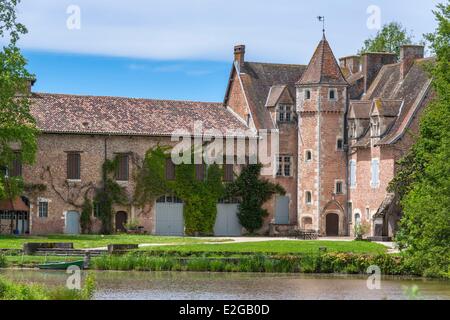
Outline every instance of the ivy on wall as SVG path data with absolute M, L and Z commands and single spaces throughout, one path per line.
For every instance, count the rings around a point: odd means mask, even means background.
M 134 198 L 135 202 L 142 206 L 149 203 L 153 203 L 158 197 L 168 194 L 173 194 L 184 201 L 183 212 L 185 224 L 185 233 L 188 235 L 212 235 L 217 213 L 217 202 L 224 194 L 224 187 L 222 183 L 222 170 L 216 163 L 207 167 L 204 181 L 196 179 L 196 164 L 181 164 L 176 167 L 175 174 L 175 180 L 167 180 L 165 174 L 166 159 L 170 158 L 169 148 L 158 146 L 147 151 L 142 167 L 137 173 L 136 178 L 136 186 Z
M 103 187 L 97 190 L 94 200 L 97 207 L 98 217 L 102 223 L 102 227 L 101 232 L 105 234 L 110 234 L 112 230 L 113 204 L 120 204 L 124 205 L 129 202 L 124 188 L 117 183 L 113 177 L 118 165 L 118 159 L 117 157 L 112 160 L 106 159 L 102 167 L 102 171 Z
M 82 207 L 82 209 L 80 219 L 80 224 L 81 230 L 83 234 L 87 234 L 91 233 L 92 229 L 92 222 L 91 217 L 93 209 L 92 201 L 87 197 L 86 196 Z

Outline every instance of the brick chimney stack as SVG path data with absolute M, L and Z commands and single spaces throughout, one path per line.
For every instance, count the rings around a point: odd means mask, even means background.
M 245 45 L 236 45 L 234 48 L 234 61 L 239 63 L 239 66 L 241 66 L 244 64 L 245 60 Z
M 383 66 L 386 65 L 396 63 L 396 53 L 386 53 L 382 52 L 376 53 L 369 52 L 362 55 L 362 69 L 364 76 L 364 93 L 367 93 L 368 90 L 373 81 L 376 77 Z
M 404 79 L 412 66 L 415 60 L 424 58 L 424 46 L 422 45 L 403 45 L 400 49 L 400 59 L 401 65 L 400 70 L 402 79 Z

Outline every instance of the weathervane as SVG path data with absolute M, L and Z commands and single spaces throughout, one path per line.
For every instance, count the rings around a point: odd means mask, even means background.
M 321 23 L 322 21 L 323 27 L 323 34 L 325 34 L 325 16 L 318 16 L 317 18 Z

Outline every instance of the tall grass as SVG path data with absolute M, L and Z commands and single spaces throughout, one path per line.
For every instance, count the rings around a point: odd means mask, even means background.
M 270 256 L 259 254 L 236 257 L 210 257 L 206 256 L 180 257 L 157 256 L 134 253 L 122 256 L 113 255 L 97 257 L 92 260 L 92 268 L 103 270 L 129 270 L 152 271 L 200 271 L 223 272 L 259 272 L 292 273 L 300 272 L 305 273 L 347 273 L 351 274 L 364 273 L 370 265 L 378 265 L 384 274 L 414 274 L 408 269 L 403 266 L 399 257 L 384 254 L 376 256 L 338 253 L 330 253 L 306 255 L 282 256 Z
M 48 288 L 38 284 L 29 284 L 17 283 L 0 276 L 0 300 L 88 300 L 92 299 L 95 291 L 95 278 L 89 274 L 85 281 L 84 287 L 80 290 L 72 290 L 64 287 Z

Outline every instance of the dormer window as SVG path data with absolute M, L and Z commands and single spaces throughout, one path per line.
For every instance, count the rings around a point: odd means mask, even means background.
M 293 106 L 291 105 L 283 104 L 279 104 L 278 108 L 277 117 L 277 121 L 280 122 L 291 122 L 292 120 L 292 114 Z
M 356 124 L 353 120 L 350 125 L 350 137 L 355 138 L 356 138 Z
M 371 136 L 374 137 L 379 137 L 380 135 L 380 130 L 379 121 L 376 117 L 375 119 L 372 119 L 371 124 Z
M 310 100 L 311 98 L 311 92 L 308 88 L 306 91 L 305 89 L 305 100 Z
M 337 94 L 336 89 L 330 89 L 329 92 L 329 100 L 333 101 L 336 100 L 337 100 Z

